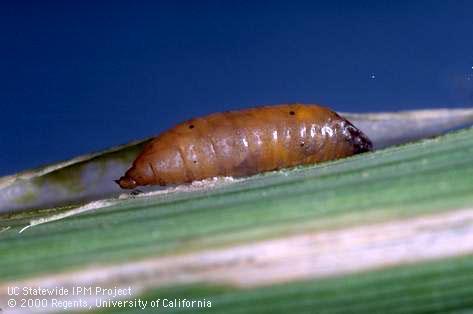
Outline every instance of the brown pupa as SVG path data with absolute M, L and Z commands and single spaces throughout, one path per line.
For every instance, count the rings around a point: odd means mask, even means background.
M 372 143 L 362 132 L 345 119 L 327 108 L 316 105 L 289 104 L 285 105 L 266 106 L 236 111 L 217 113 L 200 118 L 192 119 L 180 124 L 156 137 L 149 142 L 133 163 L 132 167 L 116 182 L 124 189 L 132 189 L 138 186 L 179 184 L 217 176 L 246 176 L 261 172 L 337 159 L 372 150 Z

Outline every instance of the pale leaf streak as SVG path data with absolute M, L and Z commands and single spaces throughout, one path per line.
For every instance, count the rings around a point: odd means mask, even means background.
M 81 285 L 110 287 L 117 286 L 132 286 L 135 295 L 149 289 L 171 285 L 201 283 L 227 284 L 245 288 L 293 281 L 336 276 L 346 274 L 383 268 L 402 264 L 415 263 L 449 257 L 465 255 L 473 253 L 473 208 L 469 208 L 399 220 L 326 231 L 310 232 L 223 248 L 201 250 L 188 253 L 149 258 L 142 260 L 113 265 L 93 266 L 79 270 L 51 274 L 0 284 L 0 304 L 4 304 L 11 297 L 6 294 L 8 286 L 72 287 Z M 64 296 L 64 300 L 69 300 L 72 296 Z
M 116 199 L 111 199 L 107 200 L 102 200 L 89 203 L 85 205 L 54 215 L 31 220 L 28 225 L 22 228 L 19 232 L 20 234 L 26 230 L 31 227 L 36 226 L 54 221 L 60 220 L 65 218 L 83 213 L 90 211 L 115 205 L 119 201 Z

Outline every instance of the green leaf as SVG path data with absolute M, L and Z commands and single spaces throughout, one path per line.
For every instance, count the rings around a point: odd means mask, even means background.
M 275 313 L 300 312 L 334 313 L 357 312 L 399 312 L 424 313 L 471 310 L 473 306 L 473 263 L 471 258 L 473 233 L 473 129 L 467 129 L 437 138 L 356 156 L 333 162 L 263 174 L 226 184 L 215 182 L 208 188 L 190 189 L 113 201 L 109 206 L 64 219 L 32 227 L 18 234 L 26 219 L 50 215 L 51 211 L 3 216 L 2 225 L 12 227 L 0 233 L 0 276 L 2 285 L 40 283 L 49 281 L 68 286 L 78 278 L 88 278 L 89 285 L 131 285 L 136 290 L 134 296 L 149 299 L 166 296 L 177 298 L 189 297 L 211 299 L 213 312 Z M 0 293 L 0 303 L 2 308 L 7 296 Z M 128 308 L 124 312 L 143 312 L 133 308 Z M 60 208 L 55 212 L 63 212 L 70 208 Z

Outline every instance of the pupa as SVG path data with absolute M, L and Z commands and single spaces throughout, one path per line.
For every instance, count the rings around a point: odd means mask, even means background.
M 134 161 L 132 167 L 117 182 L 122 189 L 132 189 L 138 186 L 153 185 L 169 185 L 186 183 L 218 176 L 229 176 L 236 177 L 247 176 L 262 172 L 338 159 L 372 150 L 372 144 L 368 137 L 347 120 L 328 108 L 318 105 L 284 104 L 211 114 L 207 116 L 188 120 L 162 133 L 150 141 Z

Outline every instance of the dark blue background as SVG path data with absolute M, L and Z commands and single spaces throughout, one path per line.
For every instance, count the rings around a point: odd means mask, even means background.
M 0 153 L 0 175 L 68 158 L 150 136 L 192 116 L 256 105 L 290 102 L 322 103 L 341 111 L 370 111 L 397 110 L 434 107 L 460 107 L 473 106 L 473 1 L 376 1 L 282 1 L 255 1 L 241 2 L 231 1 L 107 2 L 26 2 L 22 1 L 0 2 L 0 100 L 1 116 Z

